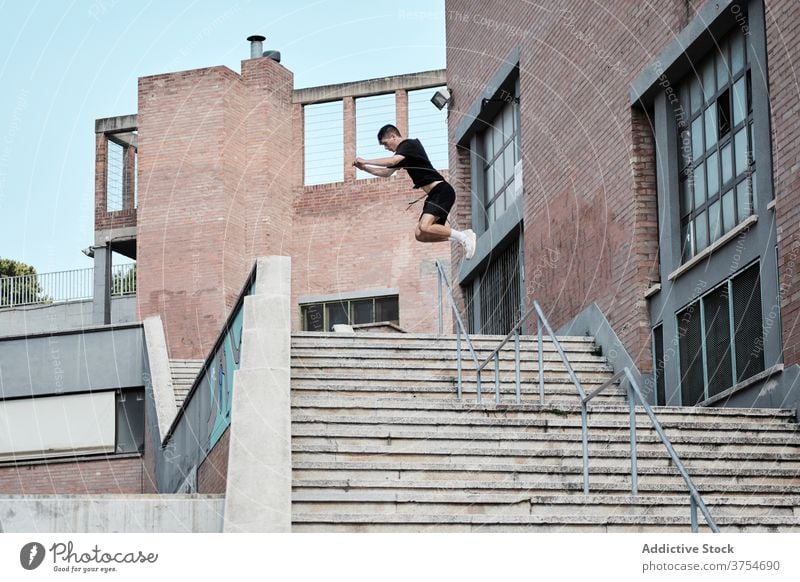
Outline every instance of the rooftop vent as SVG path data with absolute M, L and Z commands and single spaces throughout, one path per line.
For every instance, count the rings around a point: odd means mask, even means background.
M 253 35 L 246 38 L 251 44 L 251 59 L 260 58 L 262 55 L 263 48 L 262 43 L 265 39 L 265 37 L 260 35 Z

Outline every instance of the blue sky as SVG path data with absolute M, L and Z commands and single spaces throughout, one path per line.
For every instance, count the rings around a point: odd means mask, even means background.
M 121 0 L 80 0 L 57 2 L 46 0 L 0 0 L 0 258 L 11 258 L 31 264 L 41 273 L 94 266 L 79 250 L 93 243 L 94 213 L 94 119 L 137 112 L 137 77 L 223 64 L 238 72 L 241 60 L 249 57 L 248 35 L 259 34 L 267 37 L 263 48 L 281 50 L 282 64 L 294 72 L 296 88 L 445 68 L 445 33 L 444 0 L 365 1 L 339 2 L 330 0 L 285 2 L 246 0 L 227 2 L 204 0 L 180 2 L 125 2 Z

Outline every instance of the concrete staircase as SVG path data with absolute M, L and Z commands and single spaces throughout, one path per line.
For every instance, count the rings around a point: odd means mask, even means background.
M 551 343 L 545 339 L 546 405 L 538 405 L 537 359 L 534 338 L 523 337 L 522 404 L 514 404 L 513 343 L 501 355 L 501 404 L 494 402 L 494 365 L 490 365 L 482 375 L 483 404 L 475 404 L 475 371 L 469 355 L 464 353 L 464 399 L 456 400 L 456 354 L 454 337 L 389 334 L 346 335 L 302 333 L 292 337 L 292 451 L 293 473 L 292 525 L 294 531 L 444 532 L 467 531 L 690 531 L 688 492 L 643 410 L 637 414 L 639 496 L 630 496 L 628 409 L 621 388 L 615 385 L 589 404 L 590 496 L 583 496 L 580 415 L 577 393 Z M 719 409 L 660 407 L 654 410 L 722 531 L 800 531 L 800 437 L 791 411 L 768 409 Z M 589 337 L 559 337 L 587 394 L 611 378 L 612 371 Z M 473 341 L 481 359 L 495 348 L 501 337 L 483 336 Z

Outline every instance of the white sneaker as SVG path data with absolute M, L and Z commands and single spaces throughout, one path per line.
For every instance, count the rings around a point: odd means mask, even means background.
M 476 251 L 476 235 L 472 229 L 468 229 L 463 232 L 466 236 L 466 239 L 464 243 L 465 252 L 465 256 L 468 260 L 472 258 Z

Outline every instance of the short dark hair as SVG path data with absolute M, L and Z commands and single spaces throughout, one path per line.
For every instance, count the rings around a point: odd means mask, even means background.
M 384 137 L 391 135 L 401 136 L 401 134 L 397 127 L 391 124 L 387 124 L 382 127 L 379 131 L 377 137 L 380 144 Z

